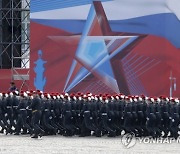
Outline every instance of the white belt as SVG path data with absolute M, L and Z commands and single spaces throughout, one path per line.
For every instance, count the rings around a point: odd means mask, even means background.
M 102 113 L 102 115 L 107 115 L 107 113 Z

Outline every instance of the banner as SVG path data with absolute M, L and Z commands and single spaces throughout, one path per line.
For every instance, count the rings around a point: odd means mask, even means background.
M 120 93 L 136 95 L 144 94 L 149 96 L 170 95 L 171 92 L 173 96 L 180 97 L 180 18 L 180 1 L 176 0 L 95 0 L 97 1 L 89 0 L 31 0 L 31 70 L 30 74 L 31 88 L 49 92 L 81 92 L 104 93 Z

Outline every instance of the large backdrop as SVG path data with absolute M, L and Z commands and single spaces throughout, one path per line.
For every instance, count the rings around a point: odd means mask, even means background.
M 95 0 L 31 0 L 31 69 L 30 76 L 32 89 L 36 88 L 45 91 L 74 92 L 111 93 L 117 93 L 121 92 L 125 94 L 144 94 L 150 96 L 165 95 L 169 96 L 170 90 L 170 75 L 172 78 L 172 85 L 176 82 L 176 87 L 172 86 L 173 95 L 180 97 L 180 4 L 180 0 Z

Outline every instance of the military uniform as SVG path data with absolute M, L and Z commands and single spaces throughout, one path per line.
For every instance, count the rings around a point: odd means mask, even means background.
M 110 137 L 113 137 L 121 135 L 123 130 L 127 133 L 133 133 L 137 136 L 141 137 L 144 136 L 161 137 L 164 131 L 164 137 L 168 137 L 169 131 L 172 137 L 177 138 L 179 129 L 180 104 L 178 99 L 164 97 L 156 98 L 142 96 L 125 96 L 122 94 L 110 95 L 106 94 L 94 95 L 90 93 L 84 94 L 79 93 L 77 94 L 65 94 L 53 93 L 49 94 L 38 91 L 27 93 L 22 92 L 20 96 L 12 95 L 12 93 L 6 94 L 0 94 L 0 125 L 2 128 L 1 132 L 3 133 L 6 129 L 6 134 L 15 132 L 16 135 L 31 132 L 29 133 L 33 134 L 32 138 L 38 138 L 38 136 L 47 135 L 53 135 L 58 134 L 66 136 L 78 135 L 82 137 L 93 135 L 99 137 L 106 135 Z
M 43 132 L 44 134 L 44 129 L 43 131 L 40 125 L 41 116 L 42 112 L 42 107 L 40 98 L 38 96 L 34 96 L 34 97 L 31 103 L 30 107 L 32 110 L 32 119 L 31 119 L 33 131 L 34 136 L 33 134 L 32 138 L 38 138 L 38 134 L 40 136 L 42 136 Z

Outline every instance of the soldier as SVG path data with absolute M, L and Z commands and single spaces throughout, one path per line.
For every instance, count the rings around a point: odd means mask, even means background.
M 106 133 L 106 132 L 108 133 L 108 137 L 112 137 L 116 136 L 116 132 L 110 125 L 110 121 L 113 119 L 109 119 L 112 117 L 108 117 L 108 114 L 109 110 L 108 106 L 107 102 L 108 104 L 108 99 L 106 99 L 105 95 L 102 100 L 102 106 L 101 104 L 100 114 L 101 120 L 99 125 L 100 127 L 100 129 L 102 133 Z
M 119 114 L 118 119 L 118 125 L 120 129 L 121 133 L 124 129 L 124 114 L 125 100 L 124 101 L 125 96 L 120 94 L 121 95 L 117 95 L 115 96 L 117 104 L 118 116 Z
M 14 122 L 13 121 L 13 112 L 12 105 L 13 101 L 11 97 L 12 96 L 7 95 L 9 94 L 4 94 L 5 97 L 4 98 L 3 103 L 5 111 L 5 122 L 7 127 L 7 131 L 6 134 L 10 133 L 11 135 L 13 133 L 12 126 Z
M 83 121 L 83 109 L 82 111 L 83 105 L 83 101 L 81 93 L 79 93 L 77 97 L 76 106 L 76 127 L 77 127 L 79 132 L 76 133 L 79 135 L 80 135 Z
M 149 97 L 148 99 L 147 97 L 146 102 L 148 104 L 147 107 L 147 116 L 146 127 L 148 132 L 150 136 L 155 137 L 156 137 L 156 128 L 155 130 L 156 126 L 156 123 L 157 121 L 155 113 L 155 106 Z
M 63 113 L 62 111 L 63 117 L 63 126 L 65 129 L 65 134 L 62 135 L 66 136 L 73 136 L 75 132 L 76 129 L 75 128 L 73 124 L 73 116 L 71 110 L 72 112 L 71 105 L 71 99 L 67 94 L 65 97 L 66 99 L 63 106 Z
M 71 111 L 73 119 L 72 117 L 72 123 L 75 129 L 75 135 L 78 135 L 80 133 L 80 129 L 76 123 L 77 117 L 76 108 L 77 110 L 77 101 L 76 103 L 77 99 L 75 95 L 75 94 L 72 94 L 70 95 L 71 99 Z
M 18 97 L 20 97 L 16 95 L 20 94 L 16 91 L 13 93 L 15 94 L 11 93 L 10 94 L 12 101 L 12 113 L 13 111 L 12 120 L 12 126 L 16 127 L 18 119 L 18 112 L 17 108 L 19 104 L 19 100 Z
M 177 139 L 179 135 L 178 134 L 179 129 L 178 125 L 179 127 L 179 121 L 180 121 L 179 117 L 180 119 L 179 112 L 179 107 L 177 103 L 178 103 L 180 102 L 176 99 L 172 99 L 171 102 L 172 102 L 170 110 L 171 118 L 170 124 L 170 128 L 171 136 L 172 136 L 176 139 Z
M 50 101 L 51 97 L 47 97 L 51 95 L 41 95 L 42 103 L 42 117 L 41 121 L 42 119 L 41 123 L 43 126 L 45 133 L 44 135 L 51 135 L 55 133 L 56 133 L 56 129 L 51 125 L 52 116 L 51 115 L 51 110 L 50 112 L 51 108 L 51 104 Z
M 58 128 L 59 132 L 57 133 L 62 134 L 64 133 L 64 130 L 62 122 L 62 112 L 63 100 L 57 92 L 56 97 L 57 99 L 54 100 L 54 110 L 55 116 L 54 121 Z
M 156 99 L 152 98 L 151 97 L 151 101 L 154 103 L 155 113 L 156 118 L 155 129 L 156 133 L 155 131 L 156 135 L 156 137 L 160 137 L 162 132 L 162 119 L 161 108 L 158 102 L 154 100 Z
M 30 107 L 32 110 L 32 119 L 31 119 L 33 130 L 33 136 L 30 137 L 33 138 L 38 138 L 39 135 L 41 137 L 43 133 L 45 133 L 40 126 L 41 115 L 42 113 L 42 108 L 41 101 L 38 95 L 36 93 L 38 92 L 35 92 L 33 96 L 32 102 L 30 106 Z
M 141 125 L 142 124 L 143 112 L 141 107 L 140 107 L 141 105 L 139 101 L 139 97 L 137 96 L 133 96 L 132 108 L 133 124 L 133 131 L 135 134 L 135 135 L 139 137 L 142 136 L 142 132 L 143 132 Z
M 131 104 L 132 108 L 132 112 L 131 110 L 132 114 L 132 130 L 136 136 L 139 136 L 140 130 L 138 128 L 138 122 L 137 107 L 137 98 L 136 100 L 135 96 L 130 96 L 130 97 L 132 100 Z
M 164 101 L 166 100 L 162 98 L 161 99 L 157 98 L 157 102 L 159 102 L 159 105 L 161 109 L 161 115 L 162 119 L 161 124 L 161 130 L 162 130 L 164 134 L 163 137 L 167 137 L 170 130 L 169 124 L 170 126 L 170 121 L 169 106 L 169 99 L 168 101 Z
M 132 99 L 126 96 L 125 101 L 124 116 L 124 128 L 126 133 L 131 133 L 133 129 L 133 128 L 132 122 L 133 124 L 132 120 L 133 118 L 132 111 L 132 103 L 131 105 Z
M 100 111 L 100 105 L 101 105 L 98 100 L 98 96 L 92 95 L 91 98 L 91 108 L 90 108 L 92 119 L 90 120 L 94 119 L 93 120 L 92 122 L 96 129 L 94 129 L 94 131 L 92 135 L 97 136 L 98 138 L 99 134 L 99 130 L 100 131 L 98 127 L 98 125 L 100 121 L 100 113 L 99 115 Z
M 92 110 L 91 97 L 87 97 L 85 102 L 84 103 L 82 111 L 83 109 L 83 116 L 84 118 L 82 123 L 81 134 L 80 136 L 82 137 L 87 136 L 91 136 L 91 131 L 94 131 L 96 135 L 96 131 L 97 127 L 95 125 L 94 120 L 92 114 Z
M 89 112 L 88 109 L 89 111 L 89 107 L 87 106 L 89 106 L 87 102 L 88 100 L 87 101 L 88 96 L 84 95 L 83 96 L 83 101 L 81 114 L 82 118 L 82 121 L 80 130 L 81 132 L 80 133 L 80 137 L 90 136 L 88 135 L 90 135 L 90 131 L 88 129 L 85 124 L 85 119 L 84 118 L 85 112 Z
M 107 95 L 108 105 L 108 110 L 109 108 L 108 112 L 109 122 L 108 122 L 110 126 L 114 131 L 115 129 L 116 135 L 116 136 L 120 134 L 119 133 L 120 129 L 116 123 L 117 116 L 116 111 L 115 113 L 116 108 L 115 104 L 114 99 L 112 99 L 110 95 Z
M 27 130 L 31 132 L 32 131 L 31 128 L 27 123 L 27 109 L 26 111 L 27 105 L 27 95 L 26 93 L 22 93 L 20 96 L 19 101 L 20 102 L 17 108 L 18 115 L 16 127 L 15 126 L 16 130 L 15 128 L 16 133 L 13 135 L 19 135 L 21 133 L 21 129 L 23 129 L 23 134 L 27 134 Z
M 52 93 L 51 95 L 50 106 L 51 104 L 50 108 L 50 112 L 51 114 L 50 119 L 51 117 L 50 124 L 55 128 L 55 132 L 53 134 L 55 135 L 58 131 L 58 127 L 55 120 L 56 119 L 55 108 L 55 102 L 56 98 L 55 93 Z
M 0 125 L 2 129 L 1 129 L 0 133 L 4 133 L 4 130 L 8 131 L 7 130 L 7 129 L 5 125 L 5 121 L 4 123 L 5 120 L 4 117 L 5 113 L 4 111 L 4 107 L 3 103 L 4 105 L 4 100 L 3 95 L 4 94 L 0 93 Z
M 27 112 L 27 120 L 26 120 L 28 125 L 32 128 L 32 122 L 31 124 L 32 114 L 32 108 L 30 107 L 32 103 L 33 99 L 32 93 L 30 92 L 26 92 L 28 93 L 27 104 L 26 110 Z M 30 131 L 26 133 L 30 134 L 33 132 L 31 131 L 30 133 Z
M 147 111 L 148 106 L 147 102 L 145 101 L 147 101 L 145 96 L 144 95 L 140 95 L 142 96 L 138 99 L 141 101 L 141 106 L 143 113 L 144 117 L 143 115 L 142 124 L 143 132 L 143 136 L 148 136 L 149 134 L 149 132 L 148 132 L 146 124 L 147 123 L 148 109 Z
M 143 121 L 145 116 L 143 112 L 142 103 L 142 98 L 138 96 L 136 96 L 135 99 L 137 100 L 136 104 L 137 118 L 137 124 L 136 129 L 137 127 L 138 132 L 137 136 L 142 137 L 144 134 L 144 129 L 143 124 L 144 126 Z

